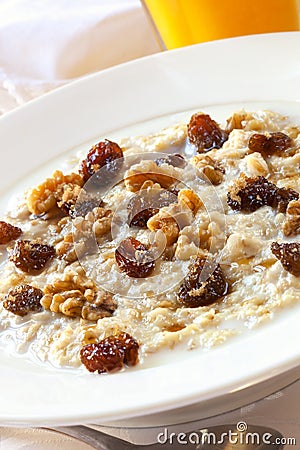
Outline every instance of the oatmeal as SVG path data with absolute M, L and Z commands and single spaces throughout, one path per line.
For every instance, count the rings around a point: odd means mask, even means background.
M 0 281 L 0 336 L 13 339 L 18 352 L 32 352 L 42 361 L 48 361 L 58 367 L 84 367 L 92 372 L 111 372 L 140 363 L 152 353 L 179 345 L 189 348 L 208 349 L 272 319 L 278 311 L 297 303 L 300 292 L 300 179 L 298 174 L 300 161 L 300 129 L 283 116 L 271 111 L 237 111 L 221 125 L 207 114 L 199 112 L 192 116 L 189 123 L 178 124 L 151 135 L 125 138 L 117 142 L 106 140 L 97 143 L 74 161 L 74 165 L 68 174 L 59 170 L 25 193 L 18 207 L 0 220 L 0 243 L 2 258 Z

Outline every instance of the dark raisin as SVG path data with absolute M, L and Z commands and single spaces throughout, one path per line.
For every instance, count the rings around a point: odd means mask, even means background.
M 109 337 L 98 343 L 89 344 L 85 346 L 81 349 L 80 354 L 81 361 L 90 372 L 98 371 L 99 374 L 107 372 L 111 372 L 120 370 L 123 368 L 124 360 L 124 355 L 117 345 L 114 341 L 113 337 Z
M 296 276 L 300 276 L 300 243 L 284 243 L 280 244 L 274 241 L 271 245 L 271 251 L 281 263 L 285 270 Z
M 140 202 L 137 198 L 134 202 L 132 198 L 132 201 L 130 205 L 127 206 L 130 208 L 129 215 L 129 226 L 132 227 L 134 226 L 142 228 L 146 228 L 148 220 L 154 215 L 158 213 L 159 209 L 153 208 L 148 208 L 141 210 L 140 206 Z M 135 212 L 135 211 L 140 211 L 136 213 Z
M 204 258 L 197 258 L 194 264 L 191 266 L 188 274 L 181 285 L 177 295 L 179 300 L 184 306 L 192 308 L 209 305 L 217 301 L 223 297 L 228 293 L 228 284 L 225 279 L 219 264 L 217 264 Z
M 153 256 L 147 247 L 143 243 L 132 237 L 130 237 L 123 240 L 119 245 L 115 252 L 116 261 L 121 271 L 125 272 L 129 277 L 140 278 L 144 278 L 150 275 L 153 271 L 155 267 L 155 263 L 153 259 Z
M 126 333 L 121 333 L 116 336 L 110 336 L 98 343 L 88 344 L 81 349 L 80 354 L 81 361 L 90 372 L 98 371 L 98 373 L 112 372 L 117 371 L 123 368 L 124 364 L 128 366 L 133 366 L 137 364 L 138 360 L 138 353 L 139 345 L 135 339 Z
M 31 312 L 38 312 L 42 310 L 42 305 L 41 307 L 40 301 L 43 296 L 43 292 L 39 289 L 29 285 L 20 285 L 12 289 L 8 292 L 3 303 L 4 308 L 16 315 L 20 316 L 24 316 Z
M 6 244 L 13 240 L 14 240 L 20 237 L 22 233 L 21 229 L 3 221 L 0 221 L 0 244 Z
M 275 206 L 277 207 L 279 212 L 286 212 L 287 207 L 289 202 L 294 200 L 298 200 L 299 199 L 299 195 L 297 192 L 290 188 L 277 188 L 277 190 L 275 200 Z
M 88 152 L 86 159 L 82 161 L 81 166 L 80 172 L 83 177 L 85 182 L 92 176 L 101 168 L 103 167 L 106 169 L 99 176 L 97 181 L 106 182 L 110 181 L 104 178 L 113 176 L 119 171 L 123 163 L 123 152 L 117 143 L 112 142 L 108 140 L 98 143 Z
M 277 189 L 276 185 L 267 181 L 264 177 L 260 176 L 256 178 L 250 178 L 243 176 L 241 176 L 229 191 L 227 195 L 227 203 L 233 210 L 251 212 L 255 211 L 265 205 L 276 206 L 276 199 Z
M 195 145 L 200 153 L 206 152 L 215 148 L 217 149 L 222 147 L 224 143 L 228 140 L 228 133 L 220 128 L 218 124 L 213 120 L 212 120 L 210 116 L 206 114 L 197 113 L 192 116 L 188 125 L 188 137 L 191 144 Z
M 250 138 L 248 144 L 248 148 L 253 152 L 260 152 L 258 153 L 268 154 L 269 141 L 268 137 L 262 134 L 253 134 Z
M 261 134 L 253 134 L 249 140 L 248 146 L 251 151 L 255 152 L 259 152 L 266 156 L 276 155 L 279 156 L 283 156 L 288 149 L 293 145 L 293 141 L 290 137 L 285 134 L 281 132 L 275 132 L 277 133 L 272 133 L 268 136 Z
M 124 353 L 124 363 L 128 366 L 133 366 L 137 364 L 138 362 L 138 353 L 139 345 L 137 341 L 130 335 L 128 333 L 122 332 L 117 337 L 118 342 L 117 344 L 119 347 Z
M 34 243 L 28 240 L 18 240 L 15 244 L 10 260 L 15 264 L 15 266 L 24 272 L 28 273 L 33 274 L 39 273 L 45 266 L 47 262 L 55 256 L 55 250 L 52 246 L 45 244 L 38 243 Z
M 167 206 L 177 201 L 176 195 L 172 192 L 165 190 L 161 189 L 157 189 L 147 190 L 145 189 L 140 191 L 130 199 L 127 206 L 128 214 L 128 221 L 130 227 L 135 226 L 143 228 L 147 227 L 147 222 L 153 215 L 157 214 L 160 208 Z
M 255 211 L 263 206 L 270 206 L 278 209 L 279 212 L 285 212 L 290 201 L 299 199 L 299 194 L 291 188 L 278 188 L 275 184 L 268 182 L 268 180 L 263 177 L 249 178 L 242 175 L 230 189 L 227 195 L 227 203 L 233 210 L 251 212 Z
M 184 168 L 186 165 L 186 161 L 184 157 L 180 154 L 171 154 L 167 156 L 159 158 L 155 160 L 156 164 L 160 167 L 162 164 L 166 164 L 179 168 Z

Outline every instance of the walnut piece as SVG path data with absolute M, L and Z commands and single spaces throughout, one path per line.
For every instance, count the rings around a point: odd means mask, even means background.
M 225 171 L 220 163 L 209 156 L 205 154 L 198 154 L 191 159 L 191 164 L 195 166 L 199 171 L 199 176 L 204 175 L 204 178 L 209 180 L 213 185 L 217 185 L 221 183 L 223 179 Z
M 62 278 L 55 279 L 52 283 L 45 286 L 44 293 L 41 303 L 44 308 L 56 313 L 61 313 L 70 317 L 81 317 L 88 320 L 97 320 L 106 317 L 110 317 L 115 310 L 117 306 L 110 294 L 102 290 L 98 290 L 94 282 L 81 275 L 77 272 L 70 270 L 65 272 Z
M 246 119 L 249 119 L 250 114 L 245 111 L 241 110 L 241 111 L 236 112 L 231 116 L 227 119 L 225 130 L 229 133 L 235 129 L 243 129 L 244 127 L 244 123 Z
M 192 190 L 188 189 L 181 189 L 178 194 L 178 201 L 179 205 L 183 206 L 187 206 L 195 215 L 199 209 L 203 206 L 203 204 L 199 197 Z
M 290 202 L 289 201 L 288 206 L 286 212 L 286 220 L 283 224 L 283 232 L 285 236 L 292 236 L 298 234 L 300 231 L 300 200 L 294 200 Z
M 38 186 L 29 192 L 27 198 L 27 205 L 30 212 L 36 215 L 46 213 L 56 206 L 61 202 L 65 191 L 69 189 L 74 190 L 83 185 L 83 180 L 81 175 L 73 173 L 65 175 L 60 171 L 58 170 L 53 173 L 52 178 L 48 178 Z
M 169 214 L 165 208 L 161 208 L 159 212 L 150 218 L 147 223 L 147 227 L 152 231 L 156 231 L 161 230 L 165 234 L 167 247 L 171 245 L 177 241 L 179 234 L 179 227 L 175 219 Z
M 136 192 L 140 190 L 145 185 L 144 183 L 150 180 L 154 183 L 158 183 L 161 187 L 167 189 L 174 184 L 178 177 L 176 169 L 172 166 L 168 165 L 164 165 L 160 168 L 154 161 L 148 160 L 150 161 L 142 161 L 142 163 L 135 165 L 128 170 L 125 175 L 125 185 L 128 190 L 132 192 Z
M 71 263 L 76 261 L 80 255 L 88 252 L 90 239 L 94 236 L 99 239 L 111 230 L 112 211 L 101 207 L 97 207 L 87 213 L 85 217 L 78 216 L 73 220 L 74 232 L 68 232 L 56 246 L 56 253 L 59 258 Z M 66 221 L 61 225 L 67 226 Z
M 78 217 L 74 220 L 73 224 L 76 230 L 86 233 L 94 232 L 96 237 L 100 237 L 107 233 L 110 229 L 112 218 L 112 211 L 106 209 L 102 207 L 96 207 L 84 217 Z
M 72 233 L 68 233 L 70 234 L 65 235 L 62 241 L 57 244 L 55 248 L 57 256 L 61 259 L 63 259 L 68 262 L 71 263 L 76 261 L 77 259 L 77 254 L 75 250 Z

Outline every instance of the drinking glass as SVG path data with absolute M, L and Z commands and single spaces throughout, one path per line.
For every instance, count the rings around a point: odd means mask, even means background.
M 143 5 L 150 16 L 158 34 L 163 48 L 171 49 L 201 42 L 244 35 L 299 30 L 299 17 L 298 0 L 142 0 Z

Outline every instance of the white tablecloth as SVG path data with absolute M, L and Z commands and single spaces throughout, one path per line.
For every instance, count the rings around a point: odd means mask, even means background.
M 85 74 L 159 51 L 158 45 L 138 0 L 0 0 L 0 115 L 29 100 Z M 2 427 L 0 431 L 0 450 L 89 450 L 91 447 L 62 435 L 44 430 L 38 430 Z

